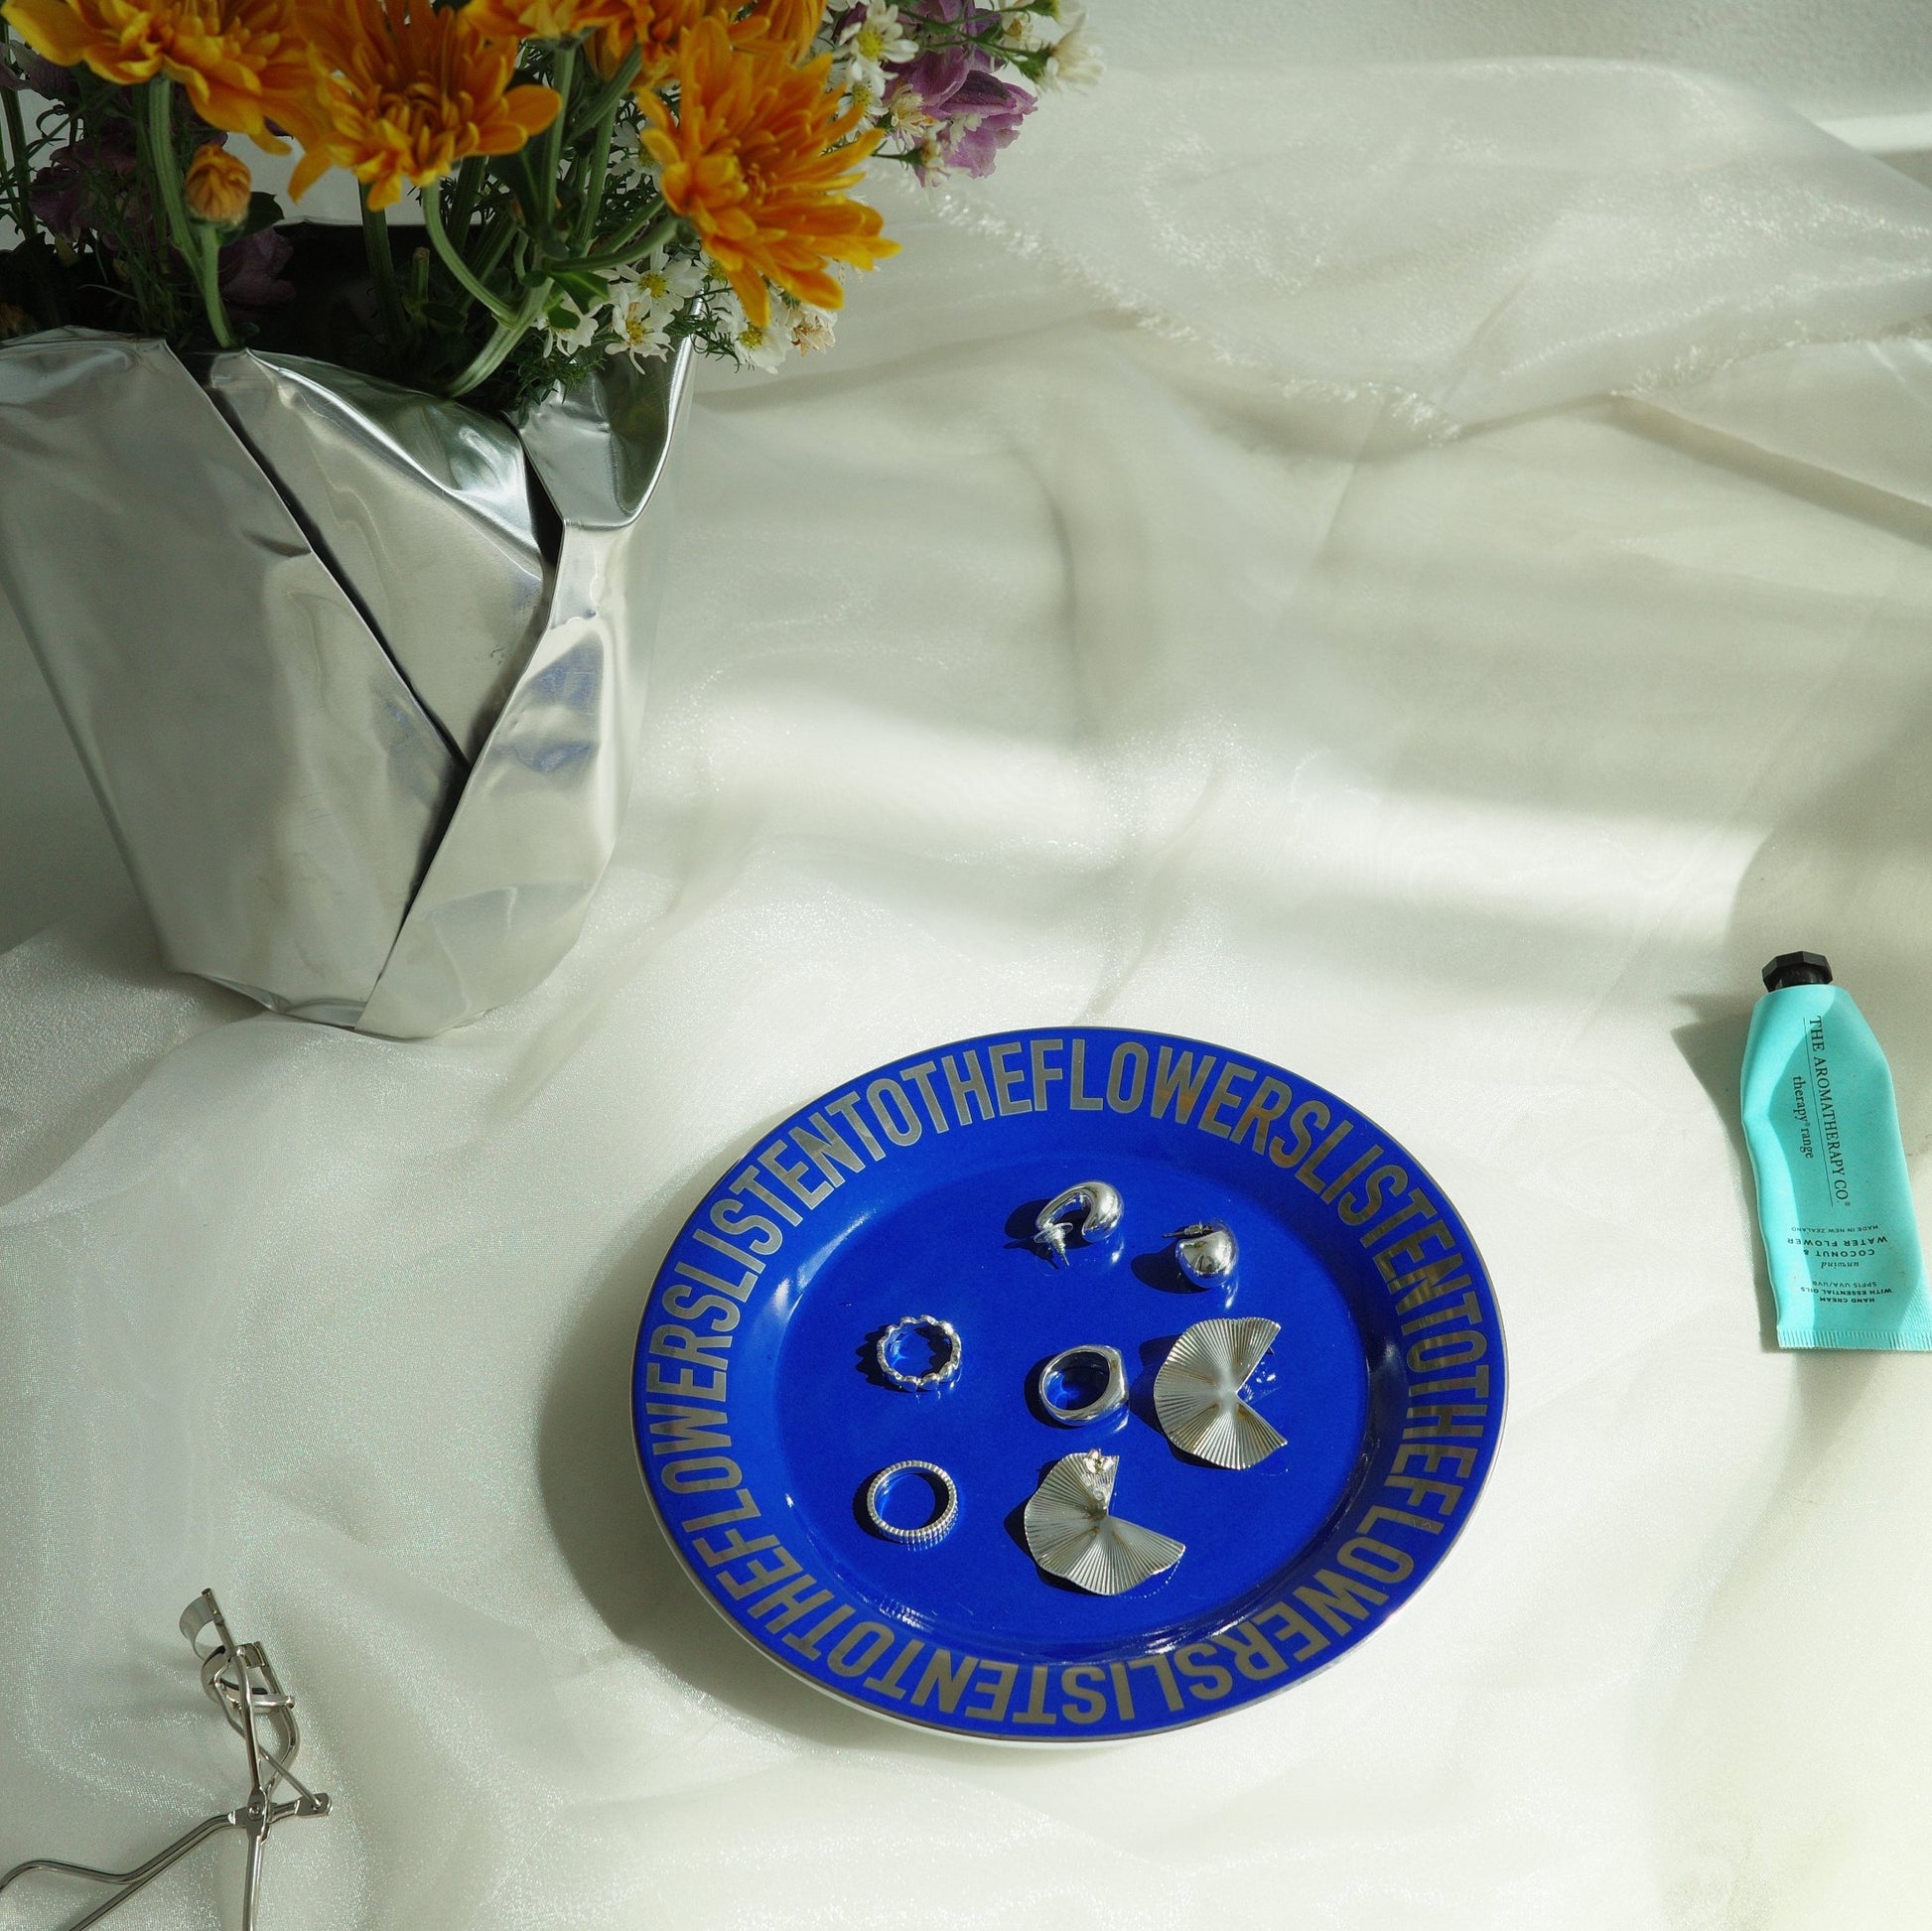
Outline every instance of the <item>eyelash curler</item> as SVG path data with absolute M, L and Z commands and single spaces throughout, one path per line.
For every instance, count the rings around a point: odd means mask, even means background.
M 0 1892 L 28 1872 L 41 1871 L 115 1887 L 115 1894 L 70 1923 L 67 1931 L 79 1931 L 100 1921 L 164 1871 L 224 1830 L 239 1829 L 249 1836 L 240 1922 L 243 1931 L 256 1931 L 263 1854 L 272 1827 L 288 1819 L 328 1816 L 332 1807 L 328 1794 L 312 1791 L 293 1773 L 301 1739 L 293 1698 L 285 1692 L 261 1644 L 234 1642 L 212 1590 L 204 1590 L 183 1613 L 180 1627 L 201 1660 L 201 1683 L 244 1743 L 251 1787 L 244 1804 L 205 1819 L 139 1866 L 127 1871 L 109 1871 L 52 1859 L 29 1860 L 0 1874 Z M 296 1795 L 278 1800 L 277 1793 L 285 1783 Z

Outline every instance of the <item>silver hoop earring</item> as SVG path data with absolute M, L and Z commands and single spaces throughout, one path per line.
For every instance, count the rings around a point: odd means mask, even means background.
M 1055 1264 L 1066 1264 L 1068 1232 L 1075 1233 L 1083 1244 L 1097 1244 L 1118 1228 L 1124 1207 L 1119 1191 L 1105 1181 L 1089 1180 L 1072 1185 L 1045 1203 L 1036 1217 L 1034 1241 Z

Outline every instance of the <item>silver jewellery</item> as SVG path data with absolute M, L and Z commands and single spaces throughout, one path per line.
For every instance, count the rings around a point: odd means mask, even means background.
M 110 1871 L 50 1859 L 29 1860 L 0 1875 L 0 1891 L 28 1872 L 42 1871 L 113 1887 L 116 1894 L 71 1922 L 70 1931 L 94 1924 L 205 1842 L 230 1828 L 247 1834 L 240 1920 L 241 1931 L 255 1931 L 263 1856 L 271 1827 L 290 1818 L 324 1817 L 332 1811 L 329 1795 L 309 1790 L 292 1771 L 301 1740 L 292 1698 L 283 1690 L 261 1644 L 234 1642 L 212 1592 L 206 1590 L 184 1610 L 180 1626 L 200 1657 L 202 1685 L 245 1744 L 251 1787 L 246 1803 L 204 1820 L 144 1863 L 125 1871 Z M 296 1795 L 277 1802 L 276 1792 L 285 1783 Z
M 880 1371 L 897 1389 L 919 1392 L 944 1386 L 959 1373 L 963 1350 L 960 1334 L 951 1322 L 929 1314 L 903 1317 L 885 1329 L 875 1345 L 875 1358 Z M 909 1369 L 899 1364 L 899 1353 L 922 1343 L 931 1364 L 922 1369 Z
M 1093 1422 L 1117 1411 L 1125 1403 L 1127 1391 L 1124 1365 L 1119 1350 L 1104 1344 L 1080 1344 L 1061 1351 L 1044 1364 L 1036 1379 L 1035 1389 L 1041 1409 L 1054 1421 L 1070 1427 Z
M 1233 1274 L 1238 1256 L 1238 1247 L 1233 1233 L 1225 1224 L 1217 1222 L 1196 1222 L 1177 1230 L 1173 1236 L 1175 1261 L 1181 1272 L 1194 1287 L 1203 1288 L 1227 1282 Z
M 1239 1470 L 1255 1465 L 1286 1444 L 1286 1439 L 1241 1399 L 1241 1390 L 1278 1335 L 1279 1322 L 1253 1316 L 1245 1319 L 1209 1319 L 1191 1325 L 1178 1337 L 1156 1377 L 1153 1394 L 1157 1417 L 1171 1444 L 1184 1452 L 1223 1467 Z
M 1076 1232 L 1082 1243 L 1095 1244 L 1113 1232 L 1119 1225 L 1124 1207 L 1120 1193 L 1105 1181 L 1089 1180 L 1070 1186 L 1050 1200 L 1039 1210 L 1033 1239 L 1055 1264 L 1067 1264 L 1067 1240 L 1069 1231 Z M 1071 1229 L 1062 1221 L 1078 1215 Z
M 1120 1458 L 1092 1449 L 1062 1457 L 1050 1466 L 1024 1510 L 1024 1533 L 1028 1549 L 1041 1569 L 1093 1593 L 1114 1596 L 1174 1566 L 1184 1553 L 1185 1544 L 1110 1514 L 1110 1506 Z
M 872 1477 L 864 1492 L 863 1505 L 869 1523 L 883 1537 L 914 1547 L 928 1547 L 943 1539 L 953 1526 L 958 1514 L 958 1495 L 955 1483 L 945 1469 L 929 1461 L 908 1458 L 887 1466 Z M 911 1528 L 891 1521 L 883 1511 L 891 1490 L 907 1475 L 921 1476 L 930 1486 L 939 1507 L 927 1521 Z

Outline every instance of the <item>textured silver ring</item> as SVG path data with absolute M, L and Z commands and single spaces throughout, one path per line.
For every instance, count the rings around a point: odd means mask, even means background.
M 909 1458 L 890 1465 L 875 1474 L 866 1487 L 863 1506 L 870 1524 L 881 1535 L 909 1546 L 924 1547 L 937 1543 L 949 1532 L 958 1514 L 958 1489 L 949 1474 L 935 1463 Z M 887 1520 L 880 1505 L 884 1489 L 896 1478 L 908 1473 L 923 1475 L 935 1486 L 942 1500 L 938 1513 L 922 1525 L 909 1529 Z
M 1055 1421 L 1068 1426 L 1090 1423 L 1118 1410 L 1126 1401 L 1127 1387 L 1123 1360 L 1118 1350 L 1106 1344 L 1080 1344 L 1061 1351 L 1043 1365 L 1036 1380 L 1036 1391 L 1041 1408 Z M 1103 1363 L 1106 1378 L 1101 1392 L 1085 1403 L 1068 1405 L 1056 1401 L 1050 1391 L 1056 1378 L 1065 1368 L 1082 1357 Z
M 941 1387 L 953 1379 L 960 1369 L 963 1351 L 961 1337 L 952 1322 L 927 1314 L 903 1317 L 885 1329 L 875 1345 L 875 1358 L 880 1371 L 895 1387 L 915 1392 Z M 929 1369 L 913 1372 L 899 1367 L 892 1357 L 896 1345 L 901 1338 L 920 1334 L 940 1344 L 941 1358 Z

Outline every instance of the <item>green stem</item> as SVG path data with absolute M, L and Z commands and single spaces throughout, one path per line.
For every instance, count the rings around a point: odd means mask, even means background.
M 217 251 L 211 231 L 199 231 L 187 209 L 182 173 L 174 147 L 171 124 L 172 80 L 160 74 L 142 88 L 148 158 L 174 245 L 198 283 L 211 332 L 222 349 L 235 348 L 237 343 L 218 291 Z
M 0 109 L 4 109 L 4 120 L 8 143 L 9 164 L 6 179 L 18 228 L 24 241 L 37 242 L 40 235 L 31 210 L 31 166 L 24 123 L 17 93 L 10 89 L 0 90 Z M 11 37 L 0 27 L 0 50 L 11 44 Z
M 546 202 L 543 189 L 532 161 L 530 148 L 528 143 L 507 159 L 505 170 L 514 198 L 522 209 L 526 225 L 534 232 L 539 228 L 545 216 Z
M 42 319 L 50 325 L 64 320 L 64 309 L 46 243 L 31 207 L 32 160 L 18 95 L 10 89 L 0 91 L 0 116 L 6 131 L 9 162 L 5 178 L 14 207 L 14 216 L 26 261 L 46 310 Z M 0 24 L 0 49 L 10 44 L 11 38 Z
M 487 172 L 488 163 L 486 157 L 475 154 L 462 163 L 457 175 L 457 191 L 449 225 L 460 247 L 467 248 L 472 224 Z
M 173 145 L 171 126 L 172 81 L 164 75 L 150 80 L 142 90 L 143 120 L 147 157 L 172 242 L 186 259 L 192 256 L 192 246 L 183 183 Z
M 531 285 L 517 311 L 508 321 L 499 323 L 488 342 L 446 392 L 452 398 L 464 396 L 493 374 L 540 315 L 551 291 L 548 279 L 540 279 Z
M 633 223 L 627 238 L 610 244 L 596 253 L 554 264 L 559 272 L 599 272 L 630 263 L 648 254 L 671 236 L 678 225 L 678 216 L 664 209 L 658 203 L 659 218 L 639 235 L 641 221 Z
M 642 50 L 634 47 L 609 80 L 596 92 L 585 99 L 574 116 L 567 138 L 573 145 L 587 128 L 602 120 L 607 112 L 614 113 L 641 69 Z
M 393 353 L 401 353 L 413 335 L 401 298 L 385 211 L 370 207 L 368 188 L 364 185 L 358 189 L 366 257 L 387 345 Z
M 485 283 L 494 274 L 518 231 L 516 221 L 506 212 L 500 212 L 482 237 L 473 270 Z
M 557 50 L 550 83 L 559 96 L 559 108 L 544 137 L 539 185 L 543 196 L 543 215 L 536 229 L 548 254 L 559 210 L 560 174 L 577 55 L 576 44 L 567 42 Z
M 445 229 L 440 208 L 440 184 L 432 182 L 420 191 L 427 230 L 431 244 L 446 270 L 501 326 L 508 326 L 515 313 L 475 274 L 452 243 Z
M 581 254 L 594 236 L 608 178 L 611 149 L 620 102 L 614 99 L 607 112 L 593 125 L 587 175 L 578 215 L 571 232 L 569 245 L 572 253 Z
M 218 259 L 220 240 L 211 224 L 198 222 L 195 226 L 196 251 L 193 260 L 210 327 L 221 349 L 232 349 L 239 345 L 219 293 L 219 272 Z

